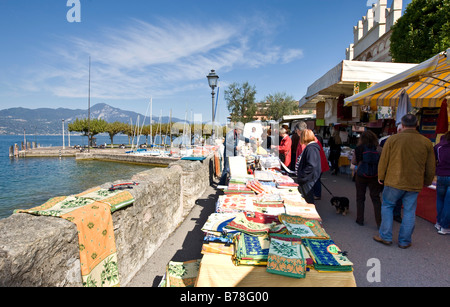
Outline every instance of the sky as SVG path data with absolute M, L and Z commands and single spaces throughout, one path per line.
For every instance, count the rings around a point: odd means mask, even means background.
M 224 93 L 229 84 L 247 82 L 256 89 L 257 103 L 273 93 L 285 93 L 298 101 L 304 96 L 309 85 L 345 58 L 345 50 L 353 41 L 353 28 L 371 6 L 373 0 L 231 0 L 215 2 L 200 0 L 0 0 L 0 109 L 17 107 L 87 109 L 90 83 L 90 106 L 103 102 L 115 107 L 148 115 L 158 115 L 188 118 L 195 114 L 205 121 L 211 120 L 212 96 L 206 77 L 213 68 L 219 77 L 217 121 L 225 124 L 228 114 Z M 89 57 L 91 61 L 91 80 L 89 84 Z M 405 6 L 412 1 L 403 1 Z

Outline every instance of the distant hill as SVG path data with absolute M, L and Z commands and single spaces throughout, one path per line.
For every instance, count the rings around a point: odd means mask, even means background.
M 64 119 L 67 127 L 67 123 L 73 121 L 77 118 L 81 119 L 88 117 L 88 110 L 60 108 L 56 109 L 46 108 L 30 109 L 18 107 L 0 110 L 0 134 L 23 134 L 25 129 L 26 134 L 62 134 L 62 120 Z M 109 106 L 108 104 L 100 103 L 91 107 L 90 114 L 91 118 L 103 119 L 109 122 L 113 122 L 117 121 L 121 122 L 130 123 L 130 119 L 135 124 L 139 114 L 139 120 L 142 122 L 145 116 L 135 112 L 123 110 Z M 161 122 L 165 123 L 169 122 L 169 116 L 161 117 Z M 159 117 L 153 116 L 153 122 L 159 122 Z M 172 122 L 183 121 L 177 118 L 172 118 Z M 148 117 L 145 124 L 149 124 L 150 121 Z

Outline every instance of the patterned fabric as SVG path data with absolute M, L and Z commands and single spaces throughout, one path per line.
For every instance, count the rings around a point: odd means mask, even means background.
M 253 195 L 238 194 L 236 195 L 221 195 L 218 199 L 216 208 L 216 212 L 232 212 L 253 211 Z
M 236 236 L 234 261 L 236 265 L 266 265 L 270 246 L 270 240 L 268 235 L 262 236 L 255 236 L 249 235 L 245 233 L 242 233 Z
M 307 202 L 294 202 L 290 200 L 285 200 L 284 207 L 285 205 L 285 210 L 287 215 L 295 216 L 299 216 L 304 218 L 307 219 L 311 219 L 316 220 L 320 222 L 322 220 L 316 209 L 315 205 L 306 203 Z
M 239 231 L 245 233 L 256 236 L 262 236 L 267 235 L 272 228 L 279 223 L 276 216 L 271 216 L 263 214 L 256 212 L 251 213 L 238 213 L 235 219 L 228 224 L 226 228 Z
M 194 287 L 197 280 L 200 264 L 200 260 L 192 260 L 190 261 L 182 262 L 178 262 L 170 261 L 166 268 L 166 274 L 164 280 L 161 282 L 160 287 Z
M 353 264 L 334 242 L 333 240 L 329 239 L 324 240 L 322 239 L 304 239 L 303 242 L 312 258 L 313 258 L 314 264 L 315 269 L 319 271 L 352 271 Z
M 214 213 L 210 215 L 202 228 L 202 231 L 206 233 L 221 233 L 224 231 L 224 227 L 226 227 L 231 221 L 235 219 L 236 215 L 235 213 Z
M 279 216 L 280 221 L 285 225 L 290 234 L 304 238 L 329 239 L 330 237 L 321 226 L 319 221 L 310 219 L 304 218 L 300 216 L 294 216 L 283 214 Z
M 296 278 L 304 278 L 306 274 L 306 263 L 302 249 L 301 239 L 297 237 L 288 235 L 270 235 L 270 246 L 267 263 L 267 272 L 281 275 Z
M 85 287 L 110 287 L 119 286 L 119 280 L 118 265 L 112 219 L 112 212 L 121 208 L 134 202 L 132 195 L 127 191 L 122 191 L 118 190 L 112 191 L 107 190 L 97 187 L 76 195 L 56 197 L 51 199 L 42 205 L 28 210 L 16 210 L 15 213 L 27 213 L 35 215 L 60 217 L 76 224 L 78 234 L 82 280 Z
M 214 243 L 209 243 L 205 244 L 205 242 L 202 246 L 202 250 L 201 253 L 204 254 L 224 254 L 232 256 L 235 252 L 234 251 L 234 244 Z

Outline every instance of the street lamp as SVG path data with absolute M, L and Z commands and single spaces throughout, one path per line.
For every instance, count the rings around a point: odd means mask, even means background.
M 212 92 L 212 121 L 213 129 L 212 133 L 214 134 L 214 130 L 215 114 L 215 105 L 214 100 L 215 94 L 214 89 L 217 87 L 218 83 L 219 76 L 215 73 L 215 70 L 211 70 L 211 71 L 207 77 L 210 88 L 211 86 Z

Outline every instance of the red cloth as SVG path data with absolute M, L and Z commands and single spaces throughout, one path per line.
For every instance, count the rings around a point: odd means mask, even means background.
M 445 98 L 443 102 L 442 102 L 440 111 L 437 122 L 436 133 L 439 134 L 445 134 L 448 130 L 448 112 L 447 108 L 448 108 L 447 100 Z
M 279 153 L 283 153 L 285 157 L 285 159 L 284 164 L 287 166 L 285 167 L 289 167 L 291 162 L 291 152 L 292 142 L 291 138 L 287 135 L 280 141 L 280 145 L 278 147 Z
M 321 172 L 323 173 L 329 170 L 330 170 L 329 164 L 328 163 L 328 159 L 327 159 L 321 143 L 319 142 L 317 138 L 315 138 L 315 141 L 319 144 L 320 150 L 321 168 Z M 297 147 L 296 158 L 296 160 L 297 162 L 298 158 L 306 146 L 305 144 L 301 144 L 300 140 Z

